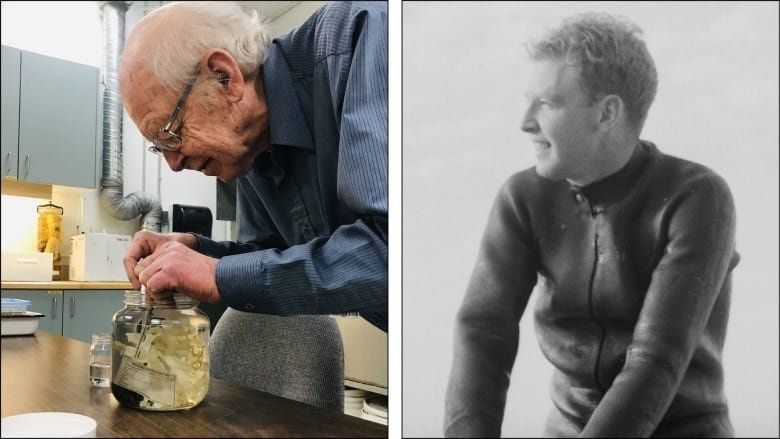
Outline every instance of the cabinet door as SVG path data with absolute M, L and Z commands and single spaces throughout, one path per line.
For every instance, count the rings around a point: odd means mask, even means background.
M 91 335 L 99 333 L 112 333 L 113 315 L 124 307 L 124 290 L 76 290 L 70 291 L 66 290 L 64 296 L 64 310 L 62 335 L 91 343 Z
M 63 320 L 62 306 L 63 302 L 63 294 L 62 290 L 2 290 L 2 297 L 28 300 L 32 302 L 27 311 L 37 312 L 45 315 L 40 319 L 38 329 L 54 333 L 62 336 Z
M 3 178 L 15 179 L 17 177 L 18 149 L 19 107 L 20 75 L 20 66 L 21 50 L 6 46 L 2 46 L 2 89 L 1 98 L 2 128 L 1 132 L 2 155 L 2 174 Z
M 29 52 L 22 50 L 19 113 L 19 141 L 18 180 L 90 188 L 96 188 L 97 131 L 98 127 L 98 68 Z

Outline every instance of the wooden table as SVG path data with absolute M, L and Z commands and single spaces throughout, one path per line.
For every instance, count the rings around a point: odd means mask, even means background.
M 150 412 L 120 406 L 109 389 L 92 387 L 89 382 L 89 344 L 40 330 L 35 335 L 2 337 L 0 363 L 2 368 L 1 397 L 1 417 L 31 412 L 50 411 L 73 412 L 91 417 L 97 420 L 97 437 L 280 437 L 284 436 L 309 437 L 388 437 L 386 426 L 341 413 L 320 408 L 212 378 L 207 396 L 198 406 L 189 410 L 166 412 Z

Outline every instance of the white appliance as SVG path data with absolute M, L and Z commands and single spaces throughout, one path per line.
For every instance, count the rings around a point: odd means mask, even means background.
M 53 269 L 53 254 L 46 252 L 2 252 L 2 281 L 29 281 L 48 282 L 52 281 Z
M 69 275 L 69 279 L 75 281 L 110 281 L 127 282 L 128 278 L 123 265 L 123 259 L 131 241 L 131 237 L 127 235 L 122 235 L 102 233 L 84 233 L 71 237 L 71 251 Z

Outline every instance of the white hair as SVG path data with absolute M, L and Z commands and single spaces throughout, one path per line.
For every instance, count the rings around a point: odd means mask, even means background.
M 168 15 L 165 20 L 154 26 L 157 33 L 161 33 L 158 44 L 153 45 L 145 57 L 149 67 L 163 86 L 172 91 L 180 90 L 184 83 L 192 81 L 197 73 L 197 66 L 204 51 L 210 48 L 221 48 L 226 50 L 234 57 L 240 68 L 241 73 L 246 76 L 255 72 L 264 60 L 270 40 L 265 22 L 258 16 L 257 11 L 246 12 L 235 2 L 211 1 L 186 1 L 167 4 L 151 12 L 143 21 L 163 14 Z M 185 16 L 181 24 L 176 24 L 171 19 L 180 16 Z

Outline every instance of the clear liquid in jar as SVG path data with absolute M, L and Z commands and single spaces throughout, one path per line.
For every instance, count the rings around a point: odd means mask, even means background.
M 109 387 L 110 385 L 111 367 L 110 363 L 104 362 L 91 362 L 90 365 L 90 381 L 92 386 L 99 387 Z
M 111 384 L 112 392 L 119 402 L 126 406 L 151 410 L 175 410 L 186 409 L 196 406 L 204 397 L 208 390 L 209 377 L 208 362 L 208 326 L 196 324 L 183 324 L 165 327 L 153 324 L 149 325 L 125 324 L 119 323 L 115 325 L 118 336 L 114 337 L 113 358 L 115 379 Z M 190 323 L 187 316 L 179 316 L 181 323 Z

